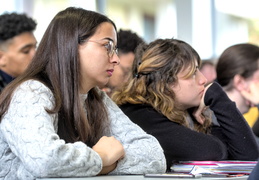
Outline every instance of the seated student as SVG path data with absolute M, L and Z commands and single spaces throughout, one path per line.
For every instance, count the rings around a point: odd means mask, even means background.
M 257 145 L 252 132 L 242 115 L 236 107 L 235 103 L 230 100 L 217 82 L 205 87 L 207 80 L 199 70 L 201 59 L 195 50 L 188 44 L 180 40 L 174 39 L 158 39 L 146 45 L 140 46 L 137 49 L 132 78 L 127 84 L 113 94 L 112 98 L 132 121 L 140 126 L 148 133 L 156 137 L 164 150 L 167 162 L 167 168 L 169 169 L 173 160 L 223 160 L 227 159 L 236 160 L 256 160 L 259 154 Z M 219 125 L 212 124 L 210 117 L 206 110 L 208 107 L 213 111 L 218 121 Z
M 222 86 L 224 90 L 227 94 L 230 99 L 235 102 L 239 111 L 243 114 L 251 128 L 253 127 L 258 118 L 258 108 L 253 106 L 259 105 L 259 46 L 247 43 L 242 43 L 240 44 L 236 44 L 229 47 L 221 54 L 219 58 L 216 66 L 217 78 L 218 83 Z
M 5 13 L 0 16 L 0 91 L 15 78 L 24 72 L 28 65 L 31 61 L 35 53 L 37 41 L 33 33 L 36 27 L 36 22 L 25 14 L 20 14 L 13 12 L 15 13 Z
M 134 60 L 134 54 L 136 47 L 140 44 L 144 42 L 144 40 L 135 33 L 129 30 L 123 30 L 121 29 L 118 33 L 118 41 L 117 43 L 119 56 L 120 60 L 120 64 L 114 68 L 113 76 L 110 78 L 108 82 L 102 90 L 103 90 L 110 96 L 111 96 L 115 89 L 121 87 L 121 86 L 125 81 L 126 83 L 128 79 L 131 74 L 132 65 Z
M 216 79 L 216 68 L 214 62 L 211 60 L 202 60 L 200 70 L 203 75 L 204 75 L 207 80 L 207 84 L 209 84 L 215 81 Z
M 58 13 L 51 22 L 46 31 L 31 63 L 25 72 L 5 88 L 0 97 L 0 178 L 6 180 L 23 179 L 30 180 L 41 177 L 71 177 L 94 176 L 100 174 L 128 174 L 161 173 L 166 171 L 166 163 L 162 148 L 156 138 L 145 133 L 140 127 L 133 123 L 129 119 L 103 91 L 99 90 L 98 86 L 106 84 L 111 76 L 114 68 L 120 61 L 118 57 L 116 48 L 117 40 L 116 25 L 105 16 L 95 12 L 82 9 L 70 7 Z

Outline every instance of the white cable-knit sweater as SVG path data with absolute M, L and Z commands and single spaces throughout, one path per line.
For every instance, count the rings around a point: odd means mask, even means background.
M 65 143 L 57 134 L 57 115 L 50 115 L 44 109 L 53 107 L 54 99 L 52 92 L 43 84 L 35 80 L 29 80 L 20 85 L 15 92 L 8 111 L 3 118 L 0 124 L 0 179 L 9 180 L 23 179 L 30 180 L 39 177 L 66 177 L 95 176 L 102 170 L 102 160 L 98 154 L 82 142 L 70 143 Z M 125 157 L 119 161 L 117 167 L 111 174 L 131 174 L 154 173 L 161 173 L 165 171 L 166 167 L 165 159 L 162 148 L 154 137 L 147 134 L 140 128 L 129 120 L 108 96 L 105 96 L 104 101 L 107 106 L 110 122 L 109 133 L 103 134 L 107 136 L 113 136 L 119 140 L 123 145 L 125 149 Z M 88 96 L 81 96 L 86 98 Z

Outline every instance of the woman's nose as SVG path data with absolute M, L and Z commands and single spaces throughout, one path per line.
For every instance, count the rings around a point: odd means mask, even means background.
M 114 65 L 119 65 L 120 63 L 120 58 L 119 57 L 115 52 L 110 59 L 111 63 L 116 64 Z
M 200 84 L 207 84 L 207 80 L 205 76 L 199 71 L 200 76 L 199 80 Z

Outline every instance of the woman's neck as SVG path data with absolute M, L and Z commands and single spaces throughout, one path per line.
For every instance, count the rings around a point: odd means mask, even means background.
M 249 109 L 250 108 L 248 104 L 244 98 L 241 94 L 237 89 L 233 89 L 229 91 L 226 91 L 227 94 L 230 99 L 235 102 L 237 107 L 242 114 L 246 113 Z

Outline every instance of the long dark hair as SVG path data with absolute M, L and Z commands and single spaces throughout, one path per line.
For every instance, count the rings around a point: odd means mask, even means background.
M 231 90 L 233 87 L 232 81 L 235 75 L 240 75 L 245 78 L 247 78 L 251 77 L 256 70 L 258 70 L 259 66 L 259 47 L 256 45 L 251 44 L 247 43 L 242 43 L 244 44 L 238 44 L 228 47 L 221 55 L 218 60 L 216 67 L 217 76 L 217 80 L 221 86 L 222 86 L 227 90 Z
M 15 79 L 2 93 L 0 97 L 0 118 L 2 119 L 4 113 L 8 110 L 12 95 L 15 88 L 25 81 L 31 79 L 35 79 L 40 81 L 50 88 L 54 95 L 55 99 L 55 104 L 53 109 L 48 109 L 45 107 L 48 113 L 58 113 L 58 135 L 67 142 L 83 141 L 91 146 L 95 144 L 102 135 L 102 131 L 108 120 L 107 111 L 102 100 L 102 93 L 96 88 L 91 89 L 88 93 L 88 97 L 85 103 L 87 111 L 87 118 L 85 115 L 82 104 L 80 100 L 79 85 L 80 87 L 80 67 L 78 49 L 79 44 L 94 34 L 99 25 L 104 22 L 108 22 L 112 24 L 116 30 L 115 24 L 107 17 L 98 13 L 80 8 L 69 7 L 56 15 L 48 27 L 40 43 L 36 53 L 31 63 L 24 74 Z

